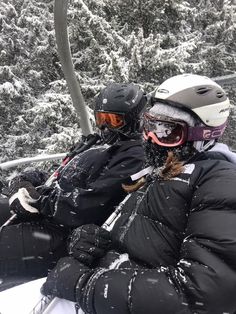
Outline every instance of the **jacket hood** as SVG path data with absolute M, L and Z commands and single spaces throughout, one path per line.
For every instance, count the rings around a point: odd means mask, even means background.
M 231 151 L 227 145 L 222 143 L 216 143 L 213 148 L 210 149 L 209 152 L 218 152 L 222 154 L 231 162 L 235 164 L 236 164 L 236 153 Z

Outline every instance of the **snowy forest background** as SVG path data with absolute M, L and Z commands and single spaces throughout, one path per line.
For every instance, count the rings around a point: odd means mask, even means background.
M 94 97 L 102 87 L 111 81 L 125 82 L 129 81 L 136 82 L 149 91 L 172 75 L 188 72 L 214 77 L 236 73 L 236 0 L 125 0 L 71 0 L 68 9 L 68 27 L 74 66 L 87 104 L 91 109 Z M 53 0 L 1 0 L 0 7 L 0 162 L 45 153 L 65 152 L 71 145 L 79 139 L 81 133 L 78 121 L 63 75 L 56 48 L 53 17 Z M 223 140 L 236 150 L 236 140 L 235 129 L 236 117 L 232 107 L 232 116 Z M 234 107 L 236 103 L 236 81 L 225 86 Z M 92 108 L 89 113 L 92 119 Z M 6 175 L 1 173 L 0 178 Z

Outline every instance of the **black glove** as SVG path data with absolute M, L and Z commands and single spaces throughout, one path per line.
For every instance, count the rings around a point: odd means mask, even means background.
M 78 302 L 78 298 L 82 297 L 82 293 L 83 289 L 87 282 L 90 276 L 92 275 L 93 271 L 72 257 L 62 257 L 58 262 L 56 266 L 49 274 L 46 281 L 43 285 L 41 289 L 41 293 L 45 295 L 51 295 L 57 297 L 66 299 L 74 302 Z M 76 296 L 76 291 L 81 292 L 79 296 Z
M 68 253 L 82 263 L 86 265 L 91 266 L 93 262 L 97 259 L 102 257 L 111 247 L 112 242 L 111 237 L 109 232 L 102 228 L 93 224 L 87 224 L 89 225 L 84 225 L 77 228 L 72 232 L 71 238 L 70 242 L 68 246 Z
M 28 216 L 34 215 L 39 213 L 38 209 L 35 206 L 40 197 L 40 195 L 35 188 L 31 183 L 27 181 L 14 180 L 12 181 L 14 182 L 10 183 L 9 192 L 9 201 L 10 211 L 15 213 L 19 216 L 30 217 Z
M 35 169 L 31 169 L 33 170 L 26 170 L 22 172 L 15 177 L 11 180 L 9 185 L 11 186 L 20 182 L 27 181 L 31 183 L 34 187 L 40 186 L 45 183 L 49 175 L 48 173 L 43 170 Z

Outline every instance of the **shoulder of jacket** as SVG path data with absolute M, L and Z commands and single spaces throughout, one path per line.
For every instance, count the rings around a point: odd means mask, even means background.
M 117 142 L 115 145 L 122 147 L 129 147 L 138 146 L 142 146 L 142 142 L 143 143 L 141 139 L 129 139 L 129 140 Z

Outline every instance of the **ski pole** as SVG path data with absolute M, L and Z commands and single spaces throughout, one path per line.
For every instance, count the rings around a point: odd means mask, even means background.
M 119 216 L 122 210 L 124 205 L 130 197 L 131 195 L 131 193 L 124 198 L 124 199 L 116 208 L 115 210 L 108 218 L 104 223 L 102 226 L 103 229 L 110 231 L 112 228 L 115 222 Z M 59 299 L 50 295 L 48 296 L 43 296 L 39 302 L 38 302 L 30 313 L 31 314 L 46 314 L 45 311 L 48 307 L 48 306 L 53 304 L 55 302 Z M 78 305 L 77 308 L 78 310 Z
M 48 305 L 53 305 L 53 303 L 57 301 L 57 298 L 54 297 L 50 295 L 51 296 L 43 296 L 40 300 L 35 306 L 30 313 L 31 314 L 38 314 L 45 313 L 46 309 L 50 306 Z
M 115 210 L 108 218 L 104 223 L 102 226 L 102 228 L 109 231 L 113 229 L 112 228 L 115 222 L 119 216 L 122 210 L 124 205 L 130 197 L 131 196 L 131 192 L 130 194 L 127 194 L 127 195 L 121 203 L 117 206 Z
M 9 225 L 17 216 L 18 215 L 14 214 L 0 227 L 0 233 L 4 227 Z

